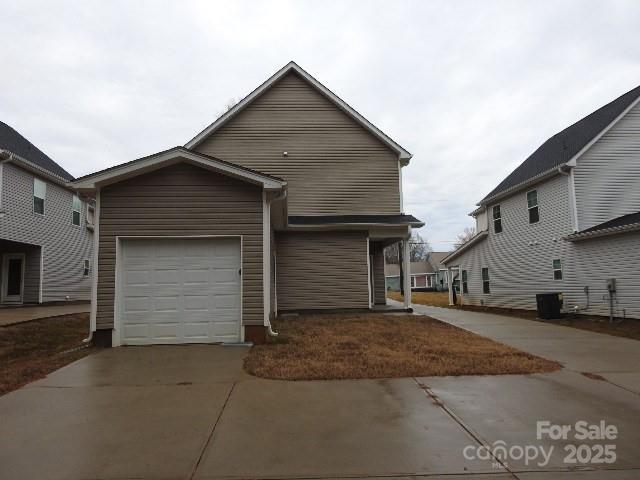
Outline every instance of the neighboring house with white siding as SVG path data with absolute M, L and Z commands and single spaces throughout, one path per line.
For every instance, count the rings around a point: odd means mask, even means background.
M 443 260 L 447 268 L 458 267 L 462 270 L 462 303 L 507 308 L 535 309 L 537 293 L 563 293 L 564 309 L 586 314 L 640 318 L 640 87 L 637 87 L 555 135 L 543 144 L 478 204 L 478 208 L 470 214 L 476 219 L 477 235 Z
M 0 121 L 0 305 L 32 304 L 62 301 L 86 301 L 90 299 L 91 283 L 92 236 L 92 206 L 76 195 L 66 184 L 74 178 L 50 158 L 11 127 Z

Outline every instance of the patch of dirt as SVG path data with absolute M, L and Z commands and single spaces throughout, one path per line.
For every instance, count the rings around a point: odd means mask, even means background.
M 311 315 L 275 320 L 274 325 L 280 333 L 279 342 L 254 346 L 245 360 L 245 368 L 249 373 L 263 378 L 287 380 L 314 380 L 469 375 L 522 374 L 556 371 L 561 368 L 560 364 L 520 351 L 426 316 L 369 314 L 343 315 Z
M 53 317 L 0 327 L 0 395 L 7 393 L 35 380 L 39 379 L 69 363 L 88 355 L 93 349 L 84 347 L 83 340 L 89 335 L 89 313 L 80 313 Z

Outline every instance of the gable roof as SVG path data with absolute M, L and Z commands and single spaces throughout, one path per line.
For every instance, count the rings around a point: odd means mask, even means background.
M 194 148 L 210 135 L 223 126 L 274 84 L 290 72 L 295 72 L 323 95 L 354 120 L 391 149 L 399 154 L 400 159 L 405 166 L 412 157 L 410 153 L 375 126 L 359 113 L 299 66 L 295 62 L 291 61 L 216 120 L 187 143 L 185 147 L 190 149 Z
M 638 86 L 556 134 L 547 140 L 485 197 L 477 205 L 482 205 L 502 193 L 514 189 L 523 183 L 540 176 L 553 169 L 564 165 L 577 155 L 595 139 L 610 125 L 629 109 L 640 98 L 640 86 Z
M 167 150 L 93 173 L 79 178 L 72 182 L 71 186 L 79 190 L 91 190 L 103 186 L 111 184 L 167 166 L 184 161 L 233 177 L 241 179 L 261 186 L 266 189 L 279 190 L 286 186 L 286 182 L 280 178 L 251 169 L 207 155 L 191 151 L 183 147 L 179 146 Z
M 478 243 L 485 239 L 488 235 L 488 231 L 484 230 L 479 232 L 465 243 L 452 252 L 444 258 L 442 259 L 442 263 L 446 265 L 447 264 Z
M 629 214 L 615 218 L 579 232 L 564 237 L 565 240 L 574 241 L 585 240 L 591 238 L 620 233 L 640 230 L 640 212 L 634 212 L 636 213 Z
M 431 264 L 434 269 L 444 268 L 444 264 L 443 264 L 442 260 L 448 256 L 452 252 L 437 252 L 433 251 L 428 253 L 427 261 Z
M 73 176 L 70 174 L 13 128 L 5 123 L 0 121 L 0 149 L 19 157 L 19 160 L 25 160 L 38 168 L 50 173 L 66 181 L 73 180 Z

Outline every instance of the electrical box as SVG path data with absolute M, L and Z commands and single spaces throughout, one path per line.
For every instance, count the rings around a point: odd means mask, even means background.
M 607 279 L 607 290 L 610 292 L 616 292 L 616 279 L 614 278 L 609 278 L 611 279 Z

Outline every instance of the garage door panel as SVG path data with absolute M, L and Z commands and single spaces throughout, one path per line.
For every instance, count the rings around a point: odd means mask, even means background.
M 122 277 L 121 303 L 122 341 L 126 344 L 135 344 L 239 341 L 241 301 L 240 292 L 240 243 L 238 239 L 146 239 L 142 240 L 124 240 L 122 248 Z

